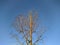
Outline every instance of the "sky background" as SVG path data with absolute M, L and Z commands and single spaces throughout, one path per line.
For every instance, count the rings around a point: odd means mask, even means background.
M 0 0 L 0 45 L 16 45 L 16 44 L 15 40 L 11 38 L 9 34 L 10 30 L 12 30 L 12 29 L 11 25 L 17 15 L 18 16 L 20 14 L 28 15 L 28 12 L 31 10 L 35 9 L 38 13 L 39 17 L 42 21 L 45 26 L 47 27 L 47 31 L 45 35 L 46 36 L 48 36 L 44 38 L 46 38 L 45 43 L 45 45 L 60 45 L 60 0 Z

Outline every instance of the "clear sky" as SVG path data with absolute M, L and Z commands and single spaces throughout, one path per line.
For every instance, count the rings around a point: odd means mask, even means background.
M 0 45 L 16 45 L 16 44 L 14 39 L 11 39 L 10 34 L 9 36 L 9 31 L 12 30 L 11 25 L 11 24 L 17 15 L 22 14 L 26 15 L 27 14 L 29 13 L 27 12 L 34 9 L 38 11 L 39 16 L 41 19 L 43 23 L 47 28 L 46 36 L 48 36 L 44 38 L 46 38 L 45 43 L 45 45 L 60 45 L 60 0 L 0 0 Z

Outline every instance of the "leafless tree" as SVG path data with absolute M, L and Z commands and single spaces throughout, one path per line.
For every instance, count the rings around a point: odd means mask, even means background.
M 18 43 L 19 41 L 20 45 L 35 45 L 40 41 L 42 40 L 42 35 L 43 37 L 44 32 L 46 32 L 44 29 L 39 26 L 41 24 L 37 22 L 39 22 L 38 19 L 38 15 L 35 11 L 35 13 L 30 12 L 29 15 L 24 15 L 26 16 L 21 15 L 17 16 L 13 24 L 13 26 L 15 29 L 14 33 L 15 32 L 13 35 L 13 36 L 17 41 Z M 36 38 L 35 39 L 35 40 L 32 39 Z M 34 35 L 35 33 L 35 37 Z M 39 29 L 38 30 L 38 28 L 39 28 Z

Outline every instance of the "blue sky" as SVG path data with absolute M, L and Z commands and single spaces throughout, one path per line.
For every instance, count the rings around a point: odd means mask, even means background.
M 42 20 L 43 24 L 47 27 L 47 31 L 45 35 L 48 36 L 44 38 L 46 38 L 45 43 L 45 45 L 60 45 L 60 0 L 0 0 L 0 45 L 15 45 L 16 44 L 14 39 L 11 39 L 10 34 L 9 36 L 9 31 L 12 30 L 11 25 L 11 24 L 17 15 L 18 16 L 20 14 L 22 14 L 27 15 L 28 13 L 28 11 L 35 9 L 38 13 L 39 14 L 39 18 Z

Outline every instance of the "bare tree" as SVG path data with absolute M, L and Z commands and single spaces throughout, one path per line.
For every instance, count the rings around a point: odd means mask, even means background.
M 15 33 L 13 34 L 13 36 L 17 40 L 17 42 L 19 42 L 20 43 L 20 45 L 36 45 L 36 43 L 37 43 L 42 40 L 42 37 L 45 31 L 43 28 L 41 28 L 39 25 L 40 25 L 40 23 L 38 23 L 38 14 L 35 12 L 35 13 L 30 12 L 28 16 L 27 15 L 26 16 L 20 15 L 16 17 L 16 19 L 15 22 L 13 23 L 13 27 L 15 28 L 15 31 L 14 31 Z M 35 36 L 32 35 L 35 34 Z M 35 38 L 35 40 L 33 40 Z M 40 29 L 37 29 L 40 28 Z M 39 26 L 39 27 L 38 26 Z

